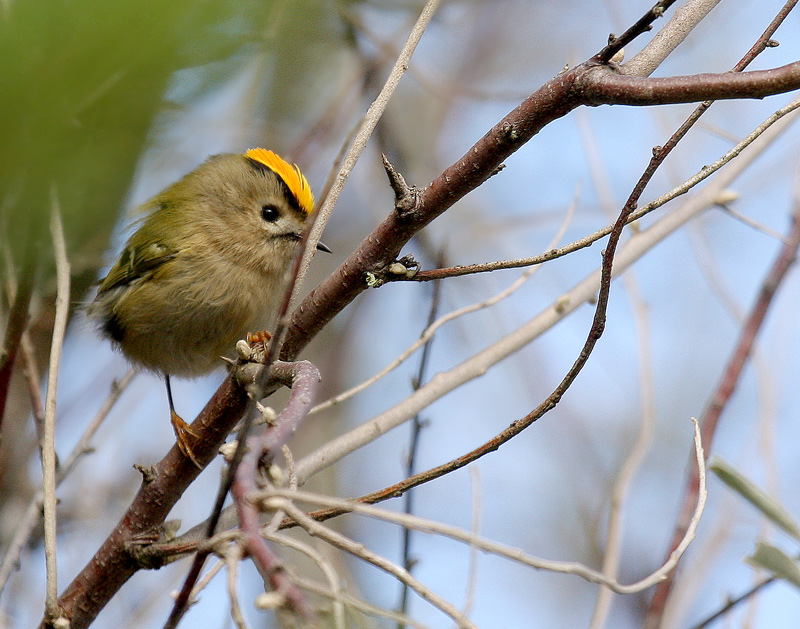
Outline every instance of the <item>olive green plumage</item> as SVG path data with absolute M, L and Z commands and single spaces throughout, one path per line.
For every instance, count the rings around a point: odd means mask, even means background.
M 314 200 L 301 173 L 269 151 L 257 150 L 242 154 L 216 155 L 141 207 L 143 215 L 119 258 L 100 285 L 96 297 L 87 310 L 90 316 L 134 364 L 168 375 L 195 377 L 212 370 L 244 334 L 271 326 L 286 283 L 286 275 Z

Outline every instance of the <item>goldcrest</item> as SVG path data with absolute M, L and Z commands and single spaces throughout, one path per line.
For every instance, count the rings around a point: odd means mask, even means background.
M 90 317 L 132 363 L 165 376 L 174 425 L 182 451 L 194 460 L 186 433 L 193 435 L 173 409 L 169 376 L 194 377 L 208 372 L 221 365 L 220 356 L 230 354 L 237 340 L 249 332 L 263 330 L 272 323 L 286 287 L 288 271 L 307 220 L 313 209 L 313 196 L 307 180 L 296 165 L 290 165 L 271 150 L 252 149 L 243 154 L 225 154 L 214 156 L 141 207 L 142 217 L 115 265 L 101 282 L 96 297 L 87 309 Z

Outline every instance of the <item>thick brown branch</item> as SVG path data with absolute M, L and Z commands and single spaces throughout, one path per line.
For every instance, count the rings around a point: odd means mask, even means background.
M 620 75 L 615 69 L 591 61 L 553 78 L 500 121 L 456 162 L 419 193 L 404 211 L 393 211 L 359 246 L 346 262 L 306 298 L 293 314 L 281 355 L 283 360 L 292 360 L 329 321 L 367 287 L 366 274 L 384 268 L 396 259 L 404 245 L 421 229 L 498 171 L 501 163 L 539 132 L 543 127 L 581 105 L 616 104 L 642 105 L 673 103 L 725 98 L 758 98 L 800 87 L 800 65 L 794 64 L 773 70 L 747 73 L 740 78 L 732 73 L 661 79 L 644 79 Z M 151 472 L 128 511 L 104 545 L 62 596 L 60 603 L 73 628 L 87 626 L 111 596 L 140 566 L 128 549 L 138 535 L 150 532 L 162 523 L 175 501 L 200 471 L 174 448 Z M 247 395 L 228 378 L 192 427 L 206 439 L 194 452 L 198 459 L 207 462 L 241 416 L 247 404 Z M 586 354 L 602 331 L 603 313 L 601 307 L 585 349 L 565 382 L 569 383 L 585 361 Z M 564 388 L 560 389 L 521 423 L 528 424 L 556 404 Z M 603 293 L 606 297 L 614 246 L 605 258 Z M 498 448 L 501 442 L 493 440 L 484 447 L 483 452 Z M 501 438 L 519 430 L 522 424 L 516 421 Z M 467 455 L 455 463 L 462 463 L 471 457 Z M 611 239 L 615 244 L 618 232 Z
M 609 104 L 638 106 L 697 102 L 707 100 L 760 98 L 800 88 L 800 61 L 772 69 L 746 72 L 730 72 L 715 74 L 702 74 L 661 78 L 640 77 L 621 74 L 611 67 L 598 65 L 583 72 L 576 84 L 583 92 L 585 105 L 596 105 Z
M 457 162 L 448 168 L 429 185 L 418 193 L 416 207 L 401 214 L 395 210 L 373 231 L 336 271 L 310 294 L 294 312 L 281 356 L 282 360 L 292 360 L 320 329 L 367 287 L 365 275 L 383 268 L 396 259 L 402 248 L 417 232 L 490 177 L 508 156 L 512 154 L 550 122 L 565 115 L 581 103 L 571 85 L 577 75 L 574 70 L 556 77 L 528 98 L 489 131 Z
M 693 102 L 716 99 L 759 98 L 800 88 L 800 62 L 769 70 L 744 73 L 702 74 L 691 76 L 654 79 L 621 75 L 614 68 L 590 61 L 553 78 L 500 121 L 456 162 L 416 195 L 416 206 L 401 213 L 394 211 L 372 232 L 340 267 L 305 299 L 294 313 L 281 354 L 281 360 L 293 360 L 307 343 L 337 314 L 367 287 L 366 274 L 378 272 L 396 259 L 404 245 L 419 231 L 494 174 L 504 161 L 549 123 L 565 115 L 580 105 L 620 104 L 627 105 L 648 105 Z
M 189 485 L 202 471 L 178 450 L 177 444 L 155 467 L 143 469 L 143 483 L 133 502 L 114 530 L 87 565 L 62 594 L 59 603 L 64 614 L 70 621 L 70 629 L 77 629 L 88 626 L 108 601 L 131 576 L 142 567 L 129 549 L 136 546 L 138 537 L 151 534 L 160 527 L 175 503 Z M 192 430 L 205 437 L 195 445 L 193 452 L 203 467 L 216 455 L 219 447 L 244 413 L 248 399 L 246 393 L 228 377 L 192 425 Z

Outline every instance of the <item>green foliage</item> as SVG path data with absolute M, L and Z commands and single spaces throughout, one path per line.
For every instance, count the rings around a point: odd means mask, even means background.
M 781 505 L 723 460 L 716 458 L 709 467 L 725 484 L 752 504 L 766 517 L 790 535 L 796 540 L 800 541 L 800 529 L 794 519 Z M 778 548 L 763 541 L 758 541 L 753 555 L 746 557 L 745 562 L 756 568 L 762 569 L 800 588 L 800 567 L 797 561 Z
M 197 88 L 192 94 L 196 98 L 230 77 L 231 65 L 225 62 L 244 49 L 285 49 L 294 43 L 294 53 L 282 57 L 267 82 L 303 75 L 303 64 L 312 62 L 297 41 L 314 41 L 307 31 L 320 29 L 319 17 L 323 2 L 315 0 L 285 3 L 232 0 L 143 0 L 138 2 L 81 0 L 27 0 L 3 4 L 0 20 L 0 117 L 3 122 L 3 140 L 0 144 L 0 243 L 9 247 L 0 258 L 2 267 L 9 252 L 17 269 L 25 268 L 26 258 L 34 258 L 46 282 L 52 271 L 48 226 L 52 198 L 56 195 L 61 209 L 73 271 L 77 274 L 74 295 L 83 291 L 94 278 L 112 228 L 157 114 L 165 109 L 164 94 L 176 70 L 197 67 Z M 280 28 L 271 29 L 270 20 L 280 17 Z
M 746 563 L 756 568 L 763 569 L 780 578 L 800 588 L 800 568 L 795 560 L 785 554 L 782 550 L 763 541 L 757 542 L 756 549 L 753 555 L 745 558 Z
M 788 512 L 778 503 L 722 459 L 716 458 L 709 467 L 723 482 L 747 500 L 765 516 L 797 540 L 800 541 L 800 528 Z

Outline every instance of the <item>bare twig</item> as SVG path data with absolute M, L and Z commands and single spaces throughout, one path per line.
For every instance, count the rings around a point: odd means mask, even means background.
M 236 585 L 237 579 L 238 563 L 241 559 L 244 553 L 240 544 L 233 544 L 227 551 L 225 555 L 225 561 L 228 571 L 227 585 L 229 598 L 231 607 L 231 619 L 238 629 L 248 629 L 239 605 Z
M 378 372 L 363 382 L 315 406 L 311 412 L 313 414 L 340 403 L 350 398 L 364 390 L 391 372 L 431 339 L 443 325 L 466 315 L 495 305 L 513 294 L 528 280 L 536 273 L 539 266 L 525 270 L 514 282 L 497 294 L 485 300 L 465 306 L 443 315 L 426 327 L 419 338 L 390 363 Z M 578 205 L 580 186 L 578 186 L 572 201 L 557 232 L 551 241 L 547 248 L 552 250 L 562 238 L 573 218 Z M 436 269 L 429 273 L 437 273 Z M 438 269 L 442 271 L 447 269 Z
M 310 236 L 310 245 L 304 254 L 296 290 L 298 291 L 315 251 L 316 244 L 320 239 L 322 232 L 348 178 L 365 148 L 369 139 L 382 116 L 384 111 L 400 80 L 406 71 L 416 47 L 439 6 L 441 0 L 428 0 L 422 10 L 382 89 L 368 109 L 336 176 L 325 199 L 318 210 L 318 216 Z
M 412 476 L 416 469 L 416 458 L 419 447 L 420 437 L 425 423 L 418 412 L 412 420 L 412 424 L 409 447 L 406 463 L 406 476 Z M 425 380 L 427 368 L 433 338 L 431 335 L 424 345 L 420 357 L 417 373 L 413 380 L 412 385 L 413 390 L 417 390 Z M 411 552 L 411 531 L 403 528 L 402 535 L 402 562 L 405 569 L 411 574 L 416 561 Z M 436 282 L 433 286 L 429 314 L 426 328 L 430 327 L 436 319 L 440 301 L 441 289 L 441 282 Z M 406 615 L 408 603 L 409 589 L 407 583 L 402 583 L 398 611 Z M 411 514 L 414 510 L 414 492 L 408 492 L 404 497 L 404 512 Z M 443 266 L 445 257 L 445 252 L 443 248 L 438 255 L 438 265 Z
M 39 522 L 41 517 L 44 499 L 44 494 L 41 489 L 33 499 L 17 526 L 11 541 L 0 565 L 0 594 L 3 591 L 13 571 L 22 551 Z M 105 419 L 122 392 L 126 389 L 135 374 L 134 370 L 130 370 L 118 383 L 113 383 L 111 391 L 98 412 L 64 463 L 59 467 L 56 480 L 57 487 L 74 470 L 80 458 L 91 451 L 90 442 L 97 430 Z
M 777 292 L 789 269 L 795 261 L 800 242 L 800 206 L 793 211 L 791 228 L 787 237 L 787 243 L 783 245 L 764 280 L 756 300 L 747 319 L 742 327 L 738 341 L 719 382 L 708 402 L 701 419 L 704 442 L 707 450 L 711 447 L 721 416 L 737 385 L 743 369 L 748 359 L 756 337 Z M 659 585 L 654 594 L 646 619 L 647 627 L 657 627 L 664 612 L 674 579 L 674 574 Z M 691 471 L 684 490 L 683 505 L 675 527 L 670 547 L 674 548 L 677 541 L 686 529 L 689 518 L 686 505 L 696 496 L 698 482 L 697 475 Z
M 331 599 L 336 604 L 344 606 L 375 616 L 389 619 L 397 624 L 402 624 L 419 629 L 429 629 L 429 625 L 423 624 L 408 616 L 375 606 L 357 598 L 345 591 L 340 589 L 331 590 L 316 582 L 300 577 L 296 577 L 296 581 L 300 587 L 306 590 Z M 338 622 L 337 617 L 334 615 L 334 622 Z M 287 538 L 282 537 L 281 542 Z M 335 629 L 339 629 L 338 623 Z
M 55 319 L 52 337 L 45 404 L 44 444 L 42 455 L 44 501 L 44 531 L 47 580 L 45 611 L 47 617 L 52 623 L 61 617 L 58 601 L 56 547 L 56 493 L 55 425 L 56 405 L 56 397 L 61 351 L 66 330 L 70 301 L 70 272 L 56 188 L 52 189 L 51 223 L 50 227 L 56 264 L 57 284 L 57 293 L 55 305 Z
M 270 508 L 285 508 L 292 518 L 301 518 L 299 524 L 313 536 L 318 531 L 323 531 L 322 540 L 331 541 L 327 536 L 330 530 L 318 524 L 289 501 L 300 501 L 336 509 L 343 513 L 353 513 L 360 514 L 424 532 L 443 536 L 472 545 L 481 550 L 533 568 L 574 575 L 593 583 L 601 584 L 620 594 L 630 594 L 644 591 L 660 581 L 676 566 L 679 559 L 693 540 L 707 500 L 704 454 L 698 422 L 692 418 L 695 459 L 702 489 L 698 494 L 690 525 L 679 545 L 662 566 L 639 581 L 627 585 L 578 563 L 553 561 L 532 557 L 518 548 L 489 540 L 455 526 L 356 502 L 307 492 L 273 488 L 261 492 L 260 499 L 268 503 Z M 349 546 L 333 544 L 350 552 Z M 322 528 L 314 528 L 313 523 Z
M 455 607 L 445 599 L 436 594 L 426 587 L 403 568 L 368 550 L 361 544 L 355 542 L 310 518 L 289 500 L 274 501 L 281 504 L 270 504 L 271 507 L 279 507 L 285 510 L 289 515 L 293 519 L 312 536 L 317 537 L 332 545 L 353 555 L 383 570 L 404 582 L 419 595 L 453 619 L 458 627 L 474 629 L 476 626 Z
M 664 12 L 673 4 L 675 0 L 660 0 L 633 25 L 618 37 L 610 37 L 608 45 L 596 55 L 595 59 L 602 63 L 606 63 L 619 51 L 625 46 L 639 36 L 652 28 L 652 23 L 657 19 L 663 16 Z
M 344 606 L 342 601 L 343 591 L 338 574 L 330 561 L 310 545 L 288 536 L 268 531 L 270 527 L 263 527 L 262 534 L 266 540 L 276 543 L 301 553 L 313 561 L 324 575 L 329 587 L 324 592 L 325 596 L 331 597 L 333 608 L 333 619 L 335 629 L 346 629 Z M 306 583 L 298 577 L 294 577 L 294 581 L 303 589 L 308 589 Z M 276 512 L 282 513 L 280 509 Z
M 473 466 L 469 468 L 472 493 L 472 514 L 470 534 L 474 537 L 479 537 L 481 530 L 482 515 L 483 505 L 481 477 L 479 466 Z M 467 581 L 465 601 L 463 609 L 464 616 L 469 616 L 473 607 L 477 590 L 478 567 L 477 563 L 480 549 L 474 544 L 470 543 L 469 566 L 467 574 Z
M 291 436 L 308 413 L 319 378 L 319 372 L 311 363 L 303 362 L 288 364 L 275 362 L 272 371 L 279 377 L 291 379 L 292 394 L 289 401 L 272 426 L 266 428 L 261 435 L 252 437 L 248 441 L 248 449 L 237 470 L 231 490 L 237 508 L 240 525 L 248 552 L 254 561 L 266 583 L 270 584 L 273 590 L 284 597 L 286 606 L 309 622 L 314 616 L 305 598 L 290 578 L 275 555 L 261 537 L 259 511 L 250 500 L 249 494 L 257 490 L 256 475 L 261 461 L 272 456 Z
M 727 601 L 721 608 L 697 624 L 691 629 L 703 629 L 709 625 L 714 621 L 722 617 L 734 607 L 749 599 L 755 594 L 770 584 L 780 582 L 777 577 L 773 576 L 762 580 L 757 583 L 740 595 Z
M 29 333 L 25 330 L 20 341 L 20 347 L 22 354 L 23 366 L 23 371 L 28 387 L 32 413 L 36 431 L 40 454 L 44 444 L 44 433 L 45 413 L 44 406 L 41 401 L 43 384 L 37 367 L 35 354 Z

